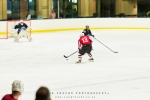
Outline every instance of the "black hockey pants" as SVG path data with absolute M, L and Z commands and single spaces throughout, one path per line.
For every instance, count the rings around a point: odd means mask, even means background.
M 91 44 L 89 45 L 85 45 L 82 47 L 83 48 L 79 50 L 79 54 L 84 55 L 86 53 L 91 54 L 92 49 L 92 45 Z

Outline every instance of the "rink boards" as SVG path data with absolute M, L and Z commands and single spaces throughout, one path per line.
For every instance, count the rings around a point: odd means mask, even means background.
M 150 22 L 149 18 L 79 18 L 77 19 L 54 19 L 36 20 L 31 20 L 32 33 L 40 32 L 51 32 L 62 31 L 79 30 L 83 30 L 83 28 L 87 25 L 89 25 L 91 30 L 149 30 Z M 6 31 L 6 21 L 1 21 L 0 23 L 0 27 L 5 27 L 0 29 L 0 34 L 4 34 Z

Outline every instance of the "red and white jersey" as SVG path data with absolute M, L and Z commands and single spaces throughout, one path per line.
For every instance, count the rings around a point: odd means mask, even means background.
M 2 99 L 3 100 L 18 100 L 14 98 L 11 94 L 9 94 L 5 95 Z
M 78 48 L 81 49 L 83 45 L 90 45 L 92 42 L 92 40 L 90 36 L 86 35 L 87 36 L 81 36 L 79 40 L 78 41 Z

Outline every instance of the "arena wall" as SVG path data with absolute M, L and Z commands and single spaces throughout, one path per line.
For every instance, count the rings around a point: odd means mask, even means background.
M 78 19 L 54 19 L 36 20 L 31 20 L 32 32 L 34 33 L 39 32 L 52 32 L 61 31 L 78 30 L 83 30 L 87 24 L 88 25 L 89 25 L 91 30 L 121 30 L 150 30 L 150 22 L 149 18 L 80 18 Z M 0 24 L 0 33 L 2 33 L 6 32 L 6 21 L 1 21 Z

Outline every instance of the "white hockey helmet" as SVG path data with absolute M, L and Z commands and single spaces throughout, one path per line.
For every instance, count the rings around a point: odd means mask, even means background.
M 80 37 L 84 36 L 84 33 L 82 33 L 81 32 Z
M 22 94 L 24 90 L 24 88 L 23 83 L 19 80 L 15 80 L 12 84 L 12 91 L 17 91 L 21 93 Z

